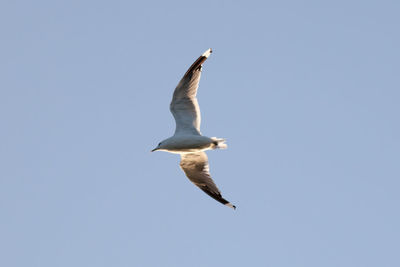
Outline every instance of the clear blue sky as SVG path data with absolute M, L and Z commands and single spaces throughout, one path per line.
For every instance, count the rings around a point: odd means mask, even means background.
M 353 267 L 400 266 L 399 194 L 400 182 L 400 51 L 400 5 L 398 1 L 182 1 L 4 1 L 0 5 L 0 265 L 10 267 L 194 266 Z M 173 133 L 175 127 L 169 104 L 175 86 L 192 62 L 210 46 L 214 52 L 204 66 L 198 97 L 202 111 L 202 131 L 206 136 L 227 137 L 229 150 L 209 151 L 211 173 L 224 196 L 238 207 L 236 211 L 223 206 L 192 185 L 179 168 L 179 156 L 161 152 L 149 153 L 159 142 Z

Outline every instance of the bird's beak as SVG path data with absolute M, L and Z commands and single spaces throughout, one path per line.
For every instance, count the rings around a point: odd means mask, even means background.
M 153 152 L 157 150 L 159 148 L 156 148 L 152 150 L 150 151 Z

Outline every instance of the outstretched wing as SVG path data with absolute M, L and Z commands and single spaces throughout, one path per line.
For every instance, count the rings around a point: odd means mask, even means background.
M 176 121 L 176 127 L 175 134 L 183 133 L 196 134 L 200 134 L 200 127 L 201 119 L 200 110 L 196 96 L 201 74 L 202 65 L 212 52 L 211 47 L 199 57 L 191 66 L 187 71 L 175 89 L 172 100 L 170 104 L 170 109 Z
M 230 203 L 230 202 L 223 198 L 219 190 L 213 181 L 210 175 L 209 170 L 208 158 L 205 152 L 201 152 L 197 153 L 181 154 L 181 160 L 180 165 L 186 175 L 193 183 L 210 196 L 221 203 L 234 209 L 236 209 L 236 207 Z

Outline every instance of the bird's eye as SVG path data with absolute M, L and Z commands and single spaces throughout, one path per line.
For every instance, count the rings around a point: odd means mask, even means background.
M 161 141 L 158 145 L 159 147 L 161 145 Z

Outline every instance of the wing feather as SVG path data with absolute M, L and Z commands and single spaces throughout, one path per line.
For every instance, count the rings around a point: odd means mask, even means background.
M 212 179 L 210 175 L 209 170 L 208 158 L 205 152 L 200 152 L 198 153 L 181 154 L 181 160 L 180 165 L 183 170 L 188 178 L 192 182 L 197 186 L 203 191 L 210 196 L 221 203 L 235 209 L 237 208 L 228 201 L 222 197 L 221 193 Z
M 196 96 L 201 74 L 202 65 L 206 60 L 213 50 L 209 49 L 199 57 L 191 66 L 187 71 L 175 89 L 172 100 L 170 104 L 170 110 L 174 117 L 176 122 L 176 127 L 175 134 L 180 133 L 186 133 L 200 135 L 200 129 L 201 117 L 199 105 Z

